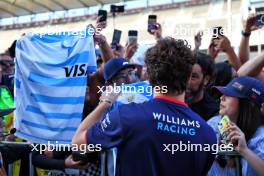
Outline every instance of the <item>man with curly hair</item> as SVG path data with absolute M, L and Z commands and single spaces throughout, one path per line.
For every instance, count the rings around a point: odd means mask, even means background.
M 195 62 L 190 49 L 184 41 L 171 38 L 165 38 L 159 40 L 156 45 L 146 51 L 145 60 L 150 83 L 154 89 L 154 98 L 147 102 L 140 104 L 133 103 L 121 106 L 111 112 L 104 114 L 119 95 L 115 93 L 105 93 L 100 97 L 101 102 L 97 107 L 82 123 L 79 127 L 72 141 L 73 144 L 100 144 L 102 148 L 118 147 L 116 170 L 116 175 L 135 176 L 159 175 L 161 176 L 184 175 L 206 175 L 214 159 L 211 151 L 191 151 L 183 150 L 181 144 L 200 144 L 207 144 L 211 145 L 216 143 L 216 138 L 213 131 L 200 116 L 193 112 L 184 102 L 186 86 L 192 70 L 192 66 Z M 166 87 L 166 92 L 162 91 L 164 87 Z

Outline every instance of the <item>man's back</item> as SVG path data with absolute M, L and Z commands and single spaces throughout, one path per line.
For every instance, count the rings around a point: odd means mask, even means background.
M 211 164 L 214 158 L 210 150 L 212 144 L 216 143 L 216 137 L 212 129 L 207 125 L 203 119 L 189 109 L 184 102 L 175 101 L 177 100 L 184 101 L 185 93 L 195 60 L 188 44 L 185 40 L 175 39 L 170 37 L 166 37 L 157 41 L 155 45 L 147 50 L 145 54 L 145 61 L 147 69 L 148 79 L 152 87 L 154 99 L 142 104 L 135 104 L 123 105 L 108 113 L 106 113 L 118 96 L 118 92 L 104 92 L 100 98 L 100 103 L 95 109 L 82 123 L 77 130 L 71 142 L 80 146 L 82 144 L 100 144 L 102 148 L 108 148 L 117 147 L 118 151 L 116 171 L 117 175 L 128 176 L 133 175 L 152 176 L 159 175 L 163 176 L 186 175 L 205 175 Z M 186 151 L 182 152 L 176 152 L 177 143 L 179 147 L 186 146 L 185 150 L 191 150 L 190 145 L 199 151 L 190 152 Z M 204 147 L 205 153 L 199 150 L 205 143 Z
M 216 140 L 214 132 L 198 115 L 193 112 L 182 102 L 176 102 L 172 99 L 168 100 L 163 97 L 157 97 L 149 102 L 141 104 L 133 104 L 121 106 L 120 108 L 106 115 L 106 120 L 101 123 L 106 125 L 101 132 L 98 132 L 98 128 L 94 128 L 93 132 L 89 131 L 87 137 L 88 142 L 97 143 L 102 139 L 101 134 L 97 135 L 89 136 L 89 134 L 97 133 L 104 133 L 104 142 L 101 146 L 106 148 L 116 146 L 118 147 L 117 166 L 117 175 L 153 175 L 205 175 L 214 159 L 212 152 L 187 151 L 189 144 L 214 144 Z M 177 146 L 180 147 L 180 143 L 185 144 L 185 151 L 175 151 Z M 105 143 L 107 137 L 110 137 L 107 143 Z M 89 141 L 91 138 L 96 140 Z

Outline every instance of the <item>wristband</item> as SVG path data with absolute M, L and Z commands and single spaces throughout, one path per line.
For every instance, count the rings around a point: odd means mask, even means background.
M 242 31 L 241 34 L 245 37 L 249 37 L 251 34 L 251 32 L 246 32 Z
M 102 102 L 110 103 L 108 104 L 112 105 L 112 103 L 110 100 L 106 99 L 103 99 L 101 100 L 100 100 L 99 104 L 104 103 Z

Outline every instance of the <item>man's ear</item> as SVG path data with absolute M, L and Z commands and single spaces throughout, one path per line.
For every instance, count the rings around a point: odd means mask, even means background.
M 207 86 L 211 78 L 211 76 L 207 75 L 204 77 L 204 86 Z

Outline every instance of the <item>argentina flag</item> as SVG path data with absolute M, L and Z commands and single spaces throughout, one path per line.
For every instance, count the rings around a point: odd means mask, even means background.
M 44 144 L 51 143 L 62 143 L 66 144 L 70 142 L 81 121 L 86 89 L 88 74 L 96 70 L 96 60 L 93 36 L 88 34 L 89 26 L 85 30 L 87 35 L 78 35 L 78 32 L 72 33 L 69 32 L 40 35 L 36 34 L 30 34 L 23 36 L 17 41 L 16 50 L 15 94 L 15 113 L 14 124 L 17 131 L 15 135 L 31 142 Z

